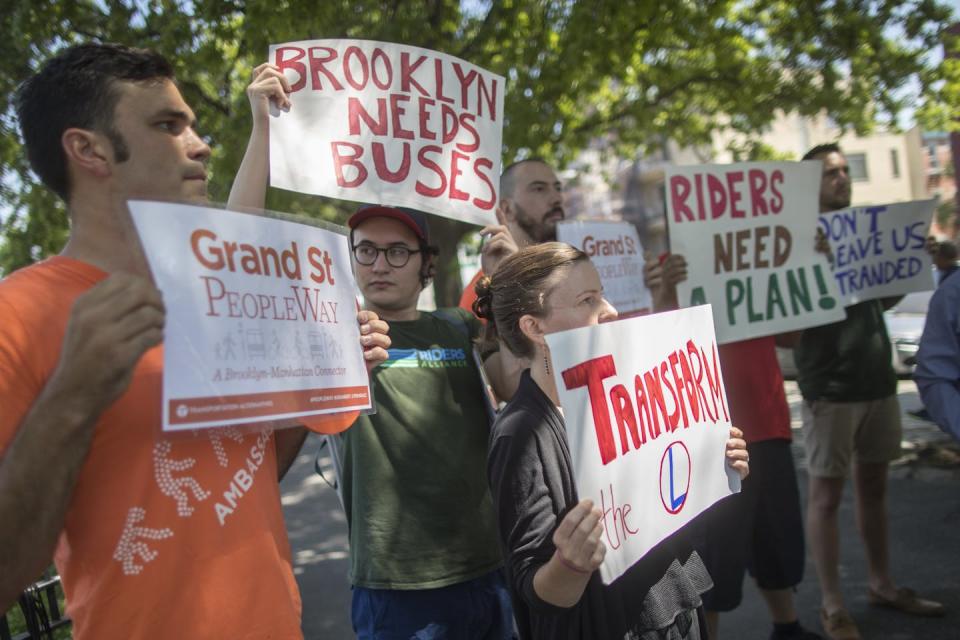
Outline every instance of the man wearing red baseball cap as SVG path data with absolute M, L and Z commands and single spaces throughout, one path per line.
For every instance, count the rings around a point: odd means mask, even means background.
M 339 461 L 341 495 L 349 526 L 353 593 L 352 622 L 359 639 L 423 638 L 501 639 L 513 637 L 512 607 L 501 569 L 502 560 L 486 476 L 486 461 L 489 420 L 479 369 L 472 356 L 473 339 L 479 336 L 481 325 L 471 313 L 455 308 L 430 313 L 416 309 L 421 291 L 431 282 L 437 249 L 431 245 L 427 216 L 417 210 L 370 204 L 359 209 L 348 220 L 356 278 L 364 299 L 364 309 L 389 322 L 392 346 L 385 361 L 371 371 L 377 413 L 359 418 L 340 436 L 332 436 Z M 253 131 L 230 197 L 231 206 L 262 207 L 266 195 L 268 166 L 268 113 L 270 102 L 281 108 L 289 107 L 288 84 L 275 65 L 259 65 L 247 90 L 254 116 Z
M 392 343 L 387 360 L 372 372 L 377 414 L 361 417 L 340 437 L 342 494 L 350 531 L 353 626 L 359 638 L 512 638 L 512 608 L 500 568 L 502 563 L 485 469 L 489 425 L 481 379 L 472 355 L 472 342 L 482 327 L 473 314 L 458 308 L 429 313 L 416 309 L 421 290 L 431 281 L 437 250 L 431 246 L 426 216 L 419 211 L 383 206 L 367 206 L 355 212 L 348 221 L 357 281 L 364 298 L 364 307 L 390 322 Z

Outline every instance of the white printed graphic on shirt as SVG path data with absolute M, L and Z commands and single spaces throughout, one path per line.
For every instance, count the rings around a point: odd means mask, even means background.
M 122 570 L 125 575 L 135 575 L 140 573 L 144 566 L 135 562 L 137 555 L 141 558 L 145 564 L 153 561 L 158 556 L 158 552 L 149 548 L 141 539 L 154 540 L 160 540 L 172 537 L 174 535 L 172 530 L 168 528 L 159 529 L 136 526 L 145 519 L 146 513 L 142 507 L 133 507 L 128 512 L 123 531 L 113 555 L 113 559 L 122 563 Z
M 198 464 L 197 458 L 189 457 L 177 458 L 173 456 L 174 442 L 163 440 L 156 443 L 153 449 L 154 478 L 161 493 L 175 500 L 178 515 L 183 518 L 192 517 L 197 507 L 190 504 L 191 498 L 199 503 L 211 497 L 212 493 L 203 488 L 194 477 L 173 475 L 194 469 Z M 158 541 L 174 537 L 174 530 L 170 528 L 153 528 L 139 525 L 146 519 L 146 510 L 138 505 L 129 509 L 124 526 L 112 558 L 122 565 L 124 575 L 139 575 L 145 566 L 158 558 L 159 551 L 148 546 L 147 541 Z M 251 489 L 255 481 L 255 475 L 265 460 L 267 446 L 270 442 L 272 429 L 257 434 L 255 441 L 249 448 L 241 467 L 229 476 L 229 484 L 221 499 L 214 506 L 214 511 L 221 526 L 225 525 L 225 519 L 239 508 L 239 502 Z M 235 426 L 195 432 L 196 436 L 209 438 L 218 466 L 225 467 L 230 463 L 223 438 L 227 438 L 241 445 L 240 452 L 247 439 Z
M 221 428 L 213 429 L 209 430 L 209 437 L 217 458 L 218 464 L 222 467 L 227 467 L 229 463 L 222 440 L 223 436 L 236 442 L 243 443 L 243 434 L 238 428 L 231 426 Z M 200 430 L 195 430 L 193 435 L 201 435 Z
M 185 489 L 189 490 L 199 503 L 205 500 L 212 494 L 202 488 L 194 478 L 189 476 L 181 477 L 174 477 L 173 472 L 181 472 L 186 471 L 194 467 L 196 463 L 195 458 L 186 458 L 179 460 L 174 460 L 169 457 L 173 445 L 167 441 L 160 441 L 155 445 L 153 454 L 154 460 L 154 474 L 161 492 L 175 500 L 177 505 L 177 513 L 182 517 L 190 516 L 195 509 L 189 505 L 189 496 Z
M 250 447 L 249 453 L 244 462 L 244 466 L 235 472 L 227 489 L 223 494 L 222 500 L 217 502 L 214 507 L 219 522 L 222 527 L 227 517 L 235 511 L 241 498 L 249 491 L 254 481 L 254 476 L 264 462 L 266 445 L 270 442 L 272 431 L 267 431 L 259 434 L 255 444 Z

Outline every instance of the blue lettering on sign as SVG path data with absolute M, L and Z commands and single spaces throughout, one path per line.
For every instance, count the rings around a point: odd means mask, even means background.
M 677 510 L 682 505 L 686 498 L 687 493 L 685 492 L 679 495 L 680 496 L 675 495 L 675 489 L 674 480 L 675 476 L 674 471 L 674 464 L 673 455 L 674 447 L 672 446 L 668 449 L 670 484 L 670 488 L 671 510 Z

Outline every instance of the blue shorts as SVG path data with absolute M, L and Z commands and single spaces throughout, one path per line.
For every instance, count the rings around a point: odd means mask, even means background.
M 374 589 L 354 587 L 352 597 L 352 624 L 359 640 L 508 640 L 515 639 L 513 617 L 510 597 L 501 569 L 471 580 L 441 588 L 416 590 Z

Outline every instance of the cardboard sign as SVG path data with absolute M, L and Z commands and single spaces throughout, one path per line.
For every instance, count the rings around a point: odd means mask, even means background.
M 688 264 L 688 279 L 677 286 L 681 307 L 709 302 L 714 306 L 718 341 L 724 343 L 773 334 L 841 320 L 845 315 L 835 280 L 831 277 L 828 257 L 815 251 L 821 162 L 747 163 L 723 165 L 672 166 L 666 170 L 667 214 L 672 252 L 684 256 Z
M 408 207 L 480 225 L 496 224 L 505 84 L 504 78 L 449 55 L 406 45 L 347 39 L 302 41 L 270 46 L 269 61 L 281 69 L 292 87 L 290 112 L 274 114 L 270 122 L 270 166 L 271 186 L 348 200 Z
M 604 541 L 608 550 L 600 569 L 603 582 L 609 584 L 658 544 L 720 498 L 740 490 L 739 475 L 725 463 L 725 444 L 729 436 L 730 419 L 714 334 L 711 308 L 706 305 L 547 335 L 564 416 L 579 497 L 592 499 L 603 512 Z
M 370 408 L 371 396 L 357 326 L 356 286 L 351 269 L 346 237 L 339 233 L 290 222 L 210 208 L 178 204 L 136 201 L 128 205 L 157 286 L 163 291 L 166 308 L 163 385 L 163 429 L 169 431 L 267 421 Z
M 643 282 L 643 269 L 644 265 L 643 250 L 636 228 L 628 222 L 600 221 L 575 221 L 563 221 L 557 225 L 557 238 L 582 250 L 588 255 L 599 273 L 604 290 L 604 296 L 618 312 L 621 318 L 648 313 L 652 308 L 651 294 Z
M 820 215 L 819 223 L 829 240 L 833 256 L 833 273 L 845 306 L 871 299 L 901 295 L 912 292 L 935 289 L 930 257 L 925 250 L 926 233 L 931 221 L 936 202 L 932 199 L 905 203 L 850 208 Z

